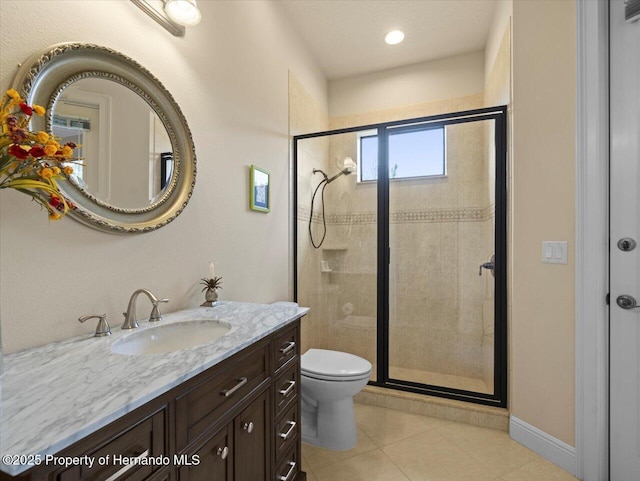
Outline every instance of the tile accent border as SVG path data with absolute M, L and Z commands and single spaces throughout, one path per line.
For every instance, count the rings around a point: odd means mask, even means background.
M 308 222 L 310 217 L 310 207 L 306 206 L 298 206 L 298 221 Z M 312 223 L 322 223 L 322 217 L 320 212 L 314 211 Z
M 471 207 L 427 209 L 419 211 L 396 211 L 390 213 L 390 222 L 395 224 L 398 223 L 435 223 L 458 222 L 482 222 L 491 219 L 495 217 L 495 203 L 484 207 Z M 327 224 L 341 225 L 368 224 L 373 224 L 377 223 L 377 212 L 356 212 L 348 214 L 328 214 L 326 217 Z M 310 208 L 306 206 L 298 206 L 298 221 L 308 221 L 310 216 Z M 322 223 L 322 218 L 321 213 L 316 211 L 313 216 L 312 223 Z
M 511 438 L 573 475 L 577 475 L 577 457 L 575 448 L 512 415 L 509 424 L 509 433 Z

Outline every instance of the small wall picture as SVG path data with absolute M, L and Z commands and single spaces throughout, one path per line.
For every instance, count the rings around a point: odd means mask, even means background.
M 251 165 L 250 174 L 250 208 L 256 211 L 268 213 L 270 210 L 269 173 L 264 170 L 259 168 L 254 165 Z

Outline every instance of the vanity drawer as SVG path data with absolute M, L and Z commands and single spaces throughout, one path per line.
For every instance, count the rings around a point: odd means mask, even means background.
M 299 414 L 297 402 L 292 404 L 282 417 L 275 424 L 274 430 L 275 442 L 276 463 L 283 459 L 283 457 L 286 453 L 287 449 L 291 444 L 295 440 L 300 436 L 301 423 L 299 419 Z
M 299 476 L 301 469 L 301 463 L 299 457 L 298 445 L 294 444 L 286 453 L 281 464 L 278 465 L 275 472 L 274 481 L 295 481 Z
M 176 438 L 178 450 L 182 450 L 193 441 L 219 421 L 227 411 L 236 405 L 246 396 L 259 386 L 268 376 L 268 345 L 263 345 L 258 349 L 252 351 L 237 361 L 222 367 L 219 371 L 215 370 L 211 373 L 201 382 L 195 385 L 184 394 L 176 399 Z
M 294 407 L 296 405 L 300 387 L 299 370 L 299 366 L 298 362 L 295 362 L 284 370 L 276 379 L 274 384 L 275 390 L 274 394 L 275 402 L 276 418 L 293 403 Z
M 274 339 L 273 344 L 275 364 L 275 369 L 276 371 L 285 365 L 290 360 L 298 356 L 299 352 L 299 332 L 298 325 Z
M 163 466 L 145 465 L 132 463 L 126 464 L 123 458 L 132 459 L 155 458 L 167 455 L 165 430 L 167 413 L 164 409 L 141 421 L 125 431 L 113 437 L 96 449 L 85 454 L 95 461 L 91 469 L 86 465 L 75 466 L 64 471 L 56 474 L 50 478 L 59 481 L 103 481 L 107 480 L 130 481 L 139 481 L 147 479 Z M 110 459 L 109 464 L 101 467 L 97 461 L 106 458 Z

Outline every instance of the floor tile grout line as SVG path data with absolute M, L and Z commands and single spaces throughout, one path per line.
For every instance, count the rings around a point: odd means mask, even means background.
M 397 411 L 414 418 L 418 418 L 418 421 L 426 428 L 418 433 L 411 434 L 401 439 L 396 440 L 392 442 L 381 445 L 376 442 L 375 437 L 371 434 L 361 425 L 357 423 L 357 427 L 369 437 L 375 445 L 381 448 L 393 443 L 407 439 L 408 439 L 418 434 L 421 434 L 428 431 L 433 431 L 440 428 L 437 426 L 432 426 L 421 418 L 425 417 L 439 421 L 443 421 L 438 418 L 427 416 L 423 416 L 418 414 L 399 411 Z M 386 408 L 375 406 L 375 407 L 380 409 L 389 410 Z M 449 422 L 454 422 L 452 421 L 446 421 Z
M 352 454 L 345 457 L 345 458 L 338 461 L 332 462 L 328 464 L 324 464 L 321 466 L 316 467 L 320 469 L 328 467 L 333 466 L 347 460 L 360 455 L 361 454 L 365 454 L 380 448 L 371 438 L 371 437 L 367 435 L 370 439 L 373 445 L 372 449 L 365 449 L 364 451 Z M 311 464 L 307 461 L 307 466 L 308 464 L 311 470 Z M 319 447 L 309 445 L 315 448 Z M 320 449 L 324 449 L 326 448 L 318 448 Z M 326 451 L 331 451 L 330 449 Z
M 313 470 L 312 470 L 310 465 L 303 454 L 301 454 L 301 457 L 304 463 L 308 469 L 308 473 L 309 471 L 317 481 L 317 475 L 316 477 L 314 472 L 313 474 Z
M 448 436 L 442 432 L 440 434 L 444 437 L 450 442 L 459 448 L 469 456 L 481 464 L 489 469 L 493 470 L 493 466 L 488 463 L 484 461 L 478 456 L 458 442 L 452 439 Z M 541 456 L 525 447 L 514 441 L 509 437 L 509 440 L 518 445 L 531 452 L 535 457 L 535 458 L 520 465 L 512 470 L 509 470 L 508 472 L 500 474 L 500 478 L 514 472 L 531 463 L 540 460 Z M 441 426 L 438 430 L 446 428 L 446 426 Z M 479 427 L 483 429 L 489 429 L 485 428 Z
M 399 465 L 392 459 L 387 455 L 382 448 L 379 448 L 382 454 L 400 471 L 406 479 L 408 481 L 413 481 L 409 475 L 404 471 L 400 465 Z
M 422 435 L 426 433 L 428 431 L 422 431 L 424 432 L 417 433 L 406 438 L 394 441 L 379 448 L 380 449 L 386 448 L 402 442 L 405 442 L 411 439 Z M 449 441 L 449 439 L 445 437 L 445 436 L 441 434 L 441 436 L 446 439 L 445 440 Z M 430 432 L 436 431 L 434 430 L 430 430 Z

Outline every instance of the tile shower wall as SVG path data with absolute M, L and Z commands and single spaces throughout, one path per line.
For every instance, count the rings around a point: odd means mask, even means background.
M 324 138 L 306 140 L 299 144 L 297 185 L 298 189 L 298 211 L 297 215 L 298 251 L 298 304 L 312 307 L 305 320 L 301 333 L 302 353 L 311 347 L 322 348 L 327 346 L 328 330 L 327 319 L 335 317 L 337 314 L 328 310 L 331 286 L 323 285 L 320 269 L 321 252 L 313 248 L 309 239 L 308 224 L 311 211 L 311 198 L 315 187 L 320 179 L 312 173 L 314 168 L 326 170 L 328 161 L 328 140 Z M 306 91 L 299 81 L 289 72 L 289 131 L 291 136 L 312 132 L 328 130 L 328 118 L 326 113 Z M 315 239 L 320 233 L 321 205 L 318 206 L 313 215 L 312 227 Z
M 486 296 L 484 278 L 478 277 L 478 266 L 491 256 L 491 249 L 485 241 L 484 227 L 493 213 L 488 197 L 484 126 L 480 123 L 449 126 L 447 130 L 448 176 L 440 178 L 392 182 L 390 204 L 391 217 L 390 316 L 390 358 L 392 367 L 429 371 L 466 377 L 483 378 L 482 343 L 485 332 L 482 320 L 483 302 Z M 328 242 L 337 250 L 325 250 L 324 255 L 334 272 L 329 274 L 330 284 L 337 287 L 337 317 L 329 320 L 329 348 L 349 351 L 371 360 L 375 359 L 376 304 L 369 293 L 375 292 L 377 265 L 370 244 L 377 242 L 376 185 L 357 183 L 354 175 L 341 178 L 327 194 L 327 211 L 329 223 Z M 409 107 L 406 112 L 383 112 L 352 120 L 370 123 L 481 107 L 481 96 Z M 330 140 L 330 159 L 340 159 L 347 155 L 357 158 L 356 133 Z M 341 126 L 349 125 L 347 119 L 340 118 Z

